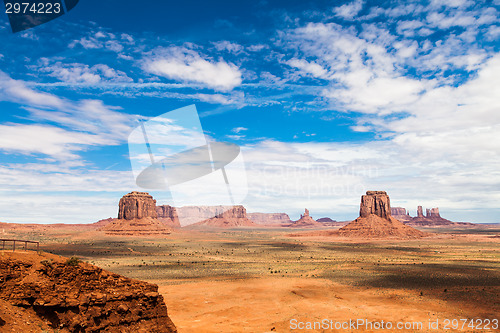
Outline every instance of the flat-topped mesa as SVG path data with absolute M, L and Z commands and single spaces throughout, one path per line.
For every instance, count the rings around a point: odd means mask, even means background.
M 429 218 L 440 218 L 439 208 L 435 207 L 437 208 L 426 209 L 426 217 Z
M 366 194 L 361 197 L 360 210 L 360 217 L 367 217 L 372 214 L 388 220 L 391 216 L 390 200 L 389 197 L 385 191 L 367 191 Z
M 247 216 L 246 209 L 241 205 L 236 205 L 225 211 L 216 215 L 215 218 L 224 218 L 228 219 L 237 218 L 247 218 Z
M 391 207 L 391 214 L 392 216 L 407 215 L 407 212 L 405 208 L 401 207 Z
M 156 207 L 156 211 L 158 216 L 158 219 L 163 222 L 169 226 L 179 228 L 181 227 L 180 222 L 178 215 L 177 210 L 175 207 L 168 205 L 162 205 Z
M 154 198 L 146 192 L 140 192 L 134 191 L 123 196 L 120 200 L 119 204 L 119 208 L 118 219 L 122 219 L 127 220 L 147 218 L 147 217 L 154 218 L 158 217 L 156 210 L 156 200 L 152 199 Z
M 254 222 L 261 225 L 282 225 L 291 223 L 290 217 L 285 213 L 247 213 L 247 217 Z
M 222 206 L 217 206 L 216 209 L 217 214 L 213 217 L 197 223 L 191 225 L 197 227 L 252 227 L 257 225 L 254 222 L 247 218 L 246 209 L 241 205 L 239 205 L 226 207 Z

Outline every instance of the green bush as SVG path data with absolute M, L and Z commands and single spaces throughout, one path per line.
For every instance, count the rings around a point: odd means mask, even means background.
M 52 268 L 53 267 L 53 263 L 51 259 L 44 259 L 39 262 L 44 266 L 48 268 Z
M 78 266 L 80 262 L 80 259 L 78 257 L 74 256 L 73 256 L 66 261 L 66 265 L 73 266 Z

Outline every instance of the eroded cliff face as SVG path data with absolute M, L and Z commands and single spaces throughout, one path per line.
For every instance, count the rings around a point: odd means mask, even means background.
M 174 207 L 169 205 L 162 205 L 156 207 L 156 211 L 158 216 L 158 219 L 167 225 L 174 228 L 180 228 L 181 226 L 177 211 L 178 210 Z
M 390 200 L 389 197 L 385 191 L 367 191 L 365 196 L 364 194 L 361 199 L 360 210 L 360 217 L 367 217 L 372 214 L 382 218 L 387 219 L 391 216 Z
M 178 332 L 169 317 L 163 298 L 158 292 L 158 286 L 118 275 L 86 263 L 68 263 L 66 258 L 49 254 L 25 253 L 5 253 L 0 259 L 0 299 L 38 319 L 39 326 L 47 325 L 64 332 L 140 332 L 163 333 Z
M 137 192 L 135 191 L 123 196 L 120 200 L 119 204 L 119 208 L 118 219 L 130 220 L 134 219 L 151 218 L 157 218 L 158 216 L 156 210 L 156 200 L 154 200 L 152 196 L 145 192 Z

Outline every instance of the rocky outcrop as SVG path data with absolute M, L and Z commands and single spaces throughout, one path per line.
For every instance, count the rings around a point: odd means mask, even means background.
M 163 333 L 178 332 L 169 317 L 163 298 L 158 292 L 158 286 L 153 284 L 127 278 L 101 269 L 92 265 L 49 254 L 17 253 L 4 253 L 0 259 L 0 299 L 16 309 L 38 319 L 31 324 L 38 326 L 38 333 L 45 324 L 56 331 L 89 333 L 94 332 L 149 332 Z M 31 332 L 29 328 L 30 322 L 23 321 L 28 327 L 18 327 L 16 331 Z
M 237 205 L 229 209 L 225 209 L 214 217 L 208 219 L 194 224 L 191 226 L 198 227 L 221 227 L 225 228 L 232 227 L 254 227 L 258 225 L 246 217 L 246 210 L 242 205 Z
M 391 215 L 390 199 L 386 192 L 382 191 L 368 191 L 361 197 L 360 212 L 360 217 L 338 230 L 338 235 L 346 237 L 367 238 L 417 238 L 425 236 L 426 234 L 402 223 Z
M 314 227 L 321 227 L 325 226 L 323 224 L 318 222 L 311 217 L 309 213 L 309 211 L 306 207 L 304 214 L 300 216 L 300 219 L 291 223 L 289 226 L 293 228 Z
M 258 224 L 263 225 L 279 226 L 286 225 L 291 223 L 290 217 L 285 213 L 247 213 L 247 218 Z
M 364 194 L 361 199 L 360 210 L 360 217 L 367 217 L 371 215 L 375 215 L 384 219 L 388 219 L 391 215 L 390 205 L 390 201 L 389 197 L 385 191 L 367 191 L 365 196 Z
M 139 192 L 135 191 L 126 195 L 121 198 L 119 204 L 119 208 L 118 219 L 129 220 L 135 219 L 150 218 L 157 218 L 156 205 L 156 200 L 154 200 L 152 196 L 145 192 Z
M 175 228 L 180 228 L 181 226 L 177 212 L 176 208 L 169 205 L 162 205 L 156 207 L 156 210 L 158 217 L 159 220 L 168 226 Z

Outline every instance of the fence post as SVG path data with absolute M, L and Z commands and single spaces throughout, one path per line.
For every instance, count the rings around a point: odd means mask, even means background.
M 15 239 L 13 242 L 13 252 L 15 252 Z

